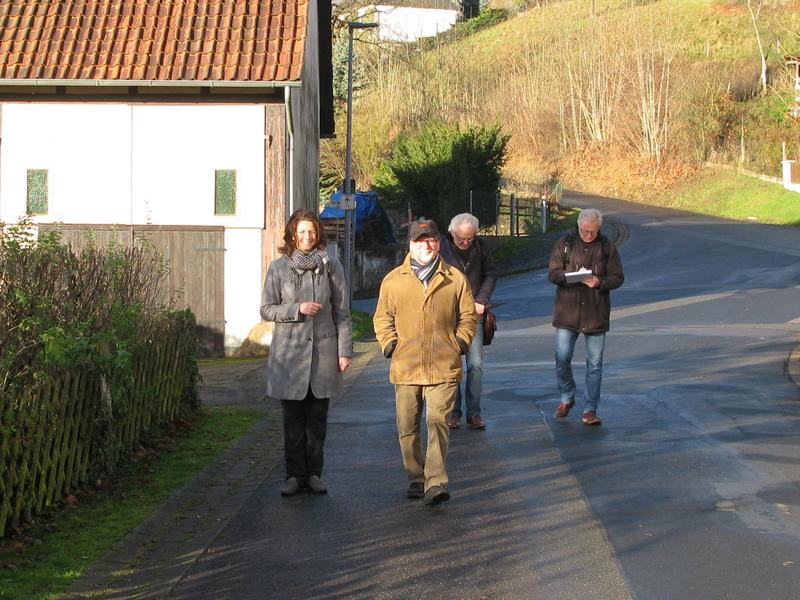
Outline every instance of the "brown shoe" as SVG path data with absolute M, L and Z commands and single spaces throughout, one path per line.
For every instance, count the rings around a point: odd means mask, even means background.
M 450 499 L 450 495 L 446 488 L 438 485 L 434 485 L 425 492 L 424 497 L 424 504 L 429 505 L 437 505 Z
M 485 429 L 485 423 L 480 416 L 476 415 L 468 418 L 467 420 L 470 428 L 473 429 Z
M 556 419 L 562 419 L 567 417 L 571 409 L 576 403 L 573 399 L 570 403 L 561 402 L 557 408 L 554 415 Z
M 593 426 L 601 426 L 601 420 L 594 411 L 590 411 L 583 414 L 582 418 L 582 422 L 586 425 Z
M 460 427 L 460 417 L 454 413 L 449 417 L 448 422 L 448 427 L 451 429 L 459 429 Z

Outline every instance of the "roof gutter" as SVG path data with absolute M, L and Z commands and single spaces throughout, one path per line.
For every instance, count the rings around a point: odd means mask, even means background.
M 286 123 L 288 135 L 288 156 L 287 160 L 288 184 L 288 205 L 289 209 L 288 214 L 293 214 L 295 209 L 294 202 L 294 134 L 293 113 L 291 97 L 291 89 L 287 86 L 284 91 L 286 112 Z
M 23 86 L 46 87 L 60 86 L 79 87 L 149 87 L 153 88 L 164 87 L 197 87 L 220 88 L 281 88 L 298 87 L 302 86 L 302 81 L 235 81 L 213 80 L 101 80 L 79 79 L 0 79 L 0 86 Z

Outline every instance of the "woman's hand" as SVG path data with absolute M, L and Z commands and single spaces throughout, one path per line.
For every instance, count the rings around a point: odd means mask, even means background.
M 323 308 L 323 304 L 315 302 L 301 302 L 299 308 L 299 312 L 304 315 L 310 316 L 314 316 Z
M 340 372 L 345 372 L 350 365 L 352 361 L 352 357 L 339 357 L 338 360 L 339 368 Z

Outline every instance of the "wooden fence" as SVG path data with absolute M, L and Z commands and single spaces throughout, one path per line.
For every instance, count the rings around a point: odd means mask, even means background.
M 10 433 L 0 440 L 0 537 L 85 483 L 93 473 L 99 472 L 138 446 L 143 432 L 176 419 L 183 409 L 196 402 L 194 319 L 169 319 L 163 328 L 134 357 L 133 380 L 107 380 L 91 368 L 54 374 L 33 391 L 23 392 L 24 397 L 0 399 L 0 418 Z

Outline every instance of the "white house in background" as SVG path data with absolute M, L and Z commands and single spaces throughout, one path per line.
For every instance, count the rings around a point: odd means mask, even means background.
M 377 34 L 379 39 L 385 41 L 412 42 L 421 37 L 430 37 L 446 31 L 453 27 L 457 21 L 460 13 L 460 7 L 458 3 L 447 0 L 398 0 L 398 2 L 375 4 L 359 9 L 358 13 L 360 18 L 368 17 L 370 21 L 378 23 Z
M 795 96 L 795 103 L 790 112 L 790 116 L 800 120 L 800 57 L 786 57 L 785 62 L 794 82 Z M 794 160 L 784 160 L 782 163 L 783 184 L 786 189 L 800 193 L 800 163 Z
M 196 314 L 204 354 L 232 353 L 259 322 L 260 288 L 289 214 L 299 207 L 316 209 L 318 202 L 319 137 L 333 133 L 330 49 L 330 0 L 291 0 L 254 2 L 115 0 L 29 0 L 23 3 L 0 2 L 0 213 L 0 222 L 11 223 L 30 212 L 41 230 L 60 226 L 65 239 L 78 246 L 85 242 L 85 230 L 92 229 L 99 244 L 114 238 L 128 244 L 145 235 L 170 259 L 170 285 Z
M 786 189 L 800 193 L 800 162 L 793 160 L 784 160 L 782 163 L 783 186 Z

